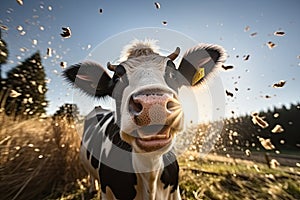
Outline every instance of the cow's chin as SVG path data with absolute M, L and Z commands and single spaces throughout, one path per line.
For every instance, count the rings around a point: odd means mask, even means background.
M 126 132 L 121 132 L 121 138 L 126 142 L 132 146 L 134 152 L 139 153 L 145 153 L 154 152 L 158 154 L 162 154 L 168 151 L 172 146 L 173 141 L 175 134 L 175 130 L 168 126 L 160 125 L 149 125 L 151 126 L 147 126 L 139 128 L 135 130 L 130 134 L 124 133 Z

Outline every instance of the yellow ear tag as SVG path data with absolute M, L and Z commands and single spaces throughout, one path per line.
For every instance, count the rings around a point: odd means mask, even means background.
M 192 81 L 192 86 L 196 85 L 196 83 L 200 81 L 205 75 L 205 69 L 203 68 L 199 68 L 195 74 L 194 75 Z

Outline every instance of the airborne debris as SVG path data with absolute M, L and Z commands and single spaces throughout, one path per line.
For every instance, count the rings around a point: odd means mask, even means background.
M 159 2 L 155 2 L 154 4 L 156 8 L 156 9 L 160 9 L 161 6 Z
M 243 58 L 245 61 L 249 60 L 250 56 L 251 55 L 244 55 Z
M 233 97 L 233 93 L 232 93 L 227 90 L 225 91 L 227 96 Z
M 24 47 L 20 47 L 22 48 L 18 49 L 22 52 L 24 52 L 28 51 L 28 49 Z
M 22 94 L 14 90 L 11 90 L 10 93 L 10 97 L 15 98 L 21 95 Z
M 252 152 L 248 149 L 246 149 L 245 152 L 246 156 L 249 157 L 250 157 L 251 153 Z
M 257 35 L 259 33 L 256 32 L 254 32 L 249 35 L 252 37 L 253 37 Z
M 0 25 L 0 28 L 6 31 L 10 29 L 8 27 L 4 25 Z
M 280 167 L 280 163 L 275 159 L 271 159 L 270 163 L 269 161 L 270 167 L 270 168 L 274 169 L 278 167 L 279 165 Z
M 68 27 L 62 27 L 63 33 L 59 34 L 63 37 L 66 38 L 70 38 L 71 36 L 71 29 Z
M 265 95 L 266 100 L 267 99 L 271 98 L 271 96 L 269 95 Z
M 7 53 L 3 52 L 5 51 L 0 50 L 0 55 L 4 57 L 7 57 L 8 56 Z
M 273 117 L 276 118 L 280 117 L 279 116 L 279 113 L 274 113 Z
M 23 29 L 24 28 L 20 25 L 19 25 L 15 28 L 19 31 L 22 31 Z
M 192 155 L 190 155 L 189 158 L 190 161 L 194 161 L 195 159 L 196 158 Z
M 245 33 L 246 32 L 250 30 L 250 26 L 246 26 L 244 29 Z
M 284 130 L 281 125 L 277 124 L 271 131 L 273 133 L 280 133 L 284 132 Z
M 251 114 L 253 124 L 256 125 L 256 124 L 260 126 L 262 128 L 267 128 L 269 126 L 268 122 L 264 120 L 265 117 L 258 116 L 260 115 L 256 112 L 255 112 Z
M 23 30 L 21 31 L 20 32 L 21 37 L 22 36 L 26 34 L 27 33 Z
M 32 148 L 33 146 L 34 148 L 34 144 L 30 143 L 29 142 L 28 147 Z
M 235 66 L 229 65 L 228 66 L 222 65 L 222 68 L 226 70 L 233 69 L 234 67 Z
M 38 88 L 39 93 L 43 94 L 44 93 L 43 89 L 43 85 L 39 85 Z
M 32 42 L 33 45 L 37 45 L 38 41 L 35 39 L 33 39 Z
M 47 48 L 47 56 L 52 57 L 52 49 L 51 48 Z
M 285 34 L 285 32 L 283 31 L 278 31 L 274 32 L 274 35 L 277 36 L 284 36 Z
M 277 83 L 275 83 L 271 86 L 275 88 L 280 88 L 284 86 L 286 82 L 287 81 L 282 80 Z
M 66 68 L 67 66 L 67 62 L 62 61 L 61 63 L 60 61 L 60 65 L 62 69 Z
M 266 150 L 270 150 L 275 149 L 275 146 L 272 144 L 270 139 L 268 139 L 270 138 L 266 139 L 259 137 L 259 140 L 261 144 Z
M 18 4 L 22 6 L 23 4 L 23 0 L 16 0 Z
M 270 41 L 268 43 L 267 41 L 267 45 L 270 49 L 274 49 L 272 48 L 276 47 L 276 44 Z

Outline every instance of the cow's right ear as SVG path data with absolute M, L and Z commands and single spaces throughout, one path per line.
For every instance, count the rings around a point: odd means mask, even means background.
M 201 85 L 202 81 L 208 78 L 209 75 L 215 70 L 221 67 L 223 63 L 224 63 L 226 59 L 226 55 L 225 51 L 221 46 L 208 44 L 199 44 L 193 48 L 189 49 L 184 55 L 180 64 L 178 70 L 183 77 L 187 80 L 187 84 L 184 85 L 193 86 L 197 86 Z
M 68 82 L 70 82 L 76 86 L 89 95 L 95 97 L 100 97 L 111 96 L 113 91 L 114 86 L 115 84 L 112 79 L 107 73 L 105 69 L 99 64 L 94 62 L 85 62 L 74 65 L 71 66 L 64 71 L 63 70 L 63 75 Z

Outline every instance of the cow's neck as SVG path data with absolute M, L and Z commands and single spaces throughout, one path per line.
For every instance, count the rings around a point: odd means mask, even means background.
M 164 166 L 163 161 L 163 159 L 161 155 L 144 155 L 133 153 L 133 158 L 132 160 L 135 171 L 137 173 L 138 185 L 137 184 L 138 189 L 141 193 L 137 195 L 141 195 L 142 198 L 148 197 L 145 199 L 155 199 L 155 195 L 157 195 L 157 191 L 160 190 L 159 178 L 162 172 Z

